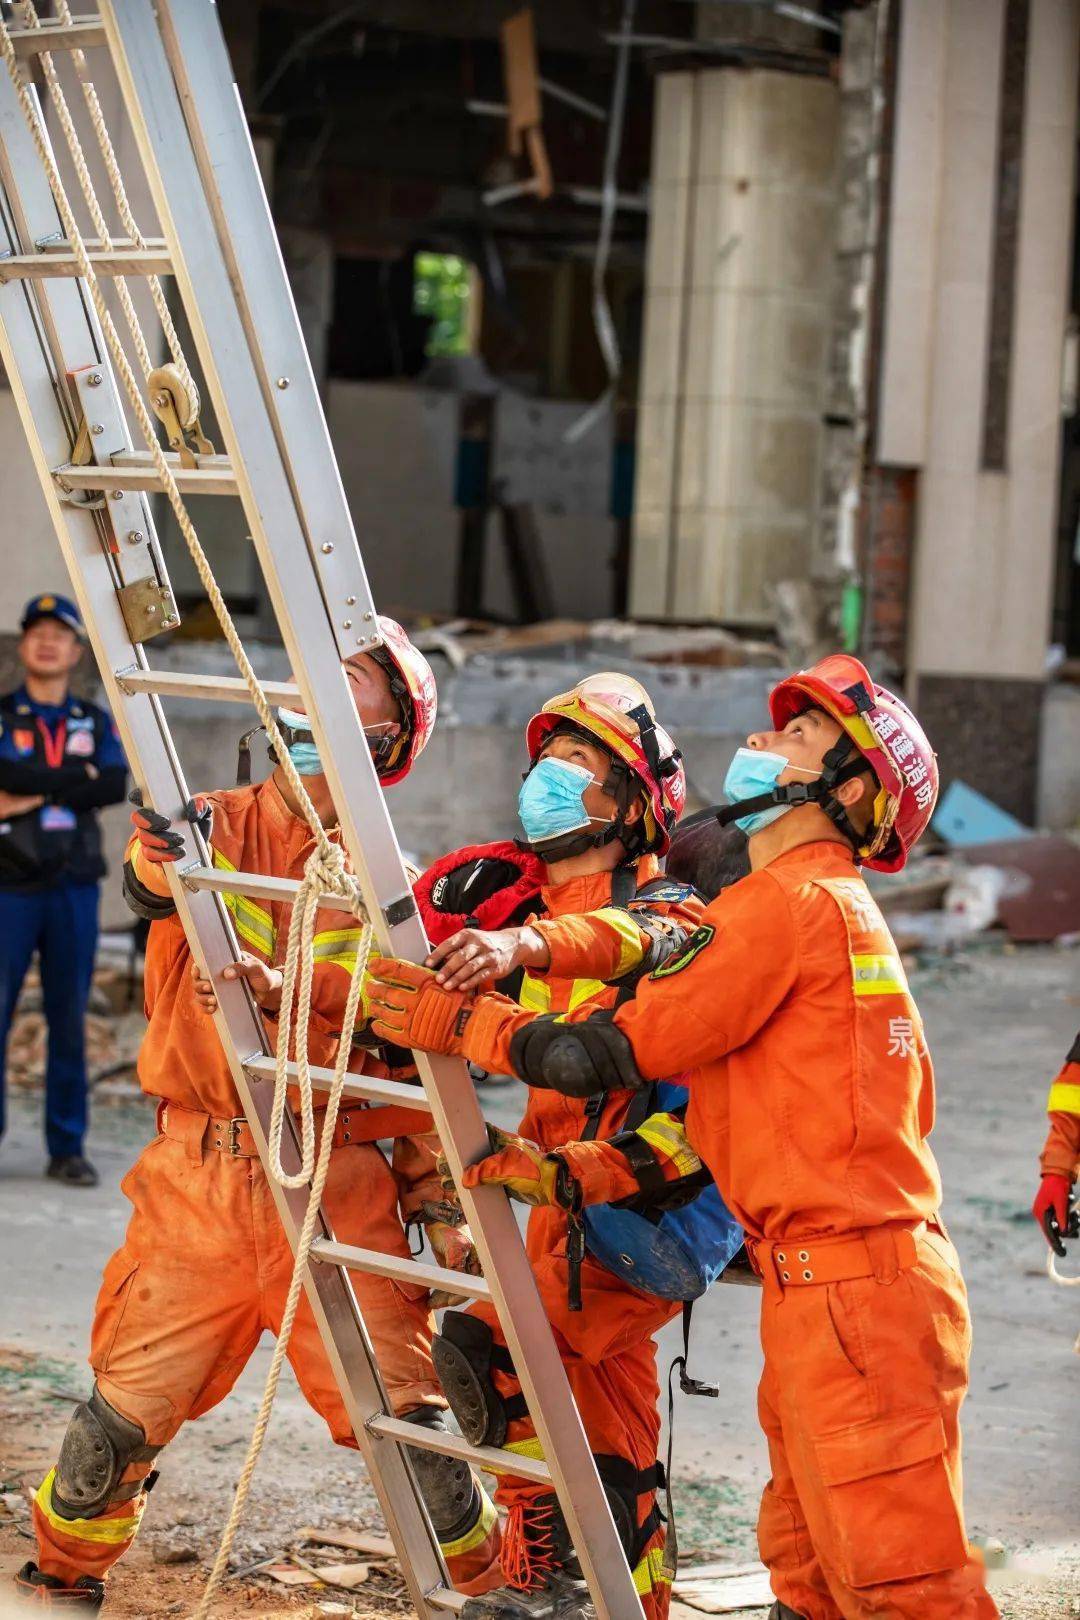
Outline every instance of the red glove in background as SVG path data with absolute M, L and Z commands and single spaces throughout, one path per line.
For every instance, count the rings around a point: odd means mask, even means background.
M 1054 1252 L 1062 1258 L 1067 1254 L 1062 1238 L 1075 1234 L 1070 1229 L 1070 1199 L 1072 1184 L 1067 1176 L 1055 1173 L 1043 1174 L 1032 1209 L 1033 1215 Z

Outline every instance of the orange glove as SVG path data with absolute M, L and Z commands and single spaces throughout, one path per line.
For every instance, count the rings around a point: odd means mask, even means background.
M 1046 1173 L 1042 1177 L 1032 1209 L 1032 1213 L 1051 1248 L 1060 1258 L 1066 1255 L 1063 1238 L 1079 1236 L 1076 1211 L 1071 1208 L 1072 1184 L 1067 1176 L 1057 1173 Z
M 481 1275 L 480 1262 L 467 1224 L 461 1215 L 460 1206 L 425 1201 L 421 1206 L 421 1218 L 432 1253 L 440 1266 L 472 1276 Z M 431 1309 L 437 1309 L 460 1303 L 460 1296 L 441 1290 L 434 1290 L 431 1296 Z
M 550 1206 L 566 1207 L 559 1190 L 560 1172 L 566 1170 L 566 1164 L 556 1157 L 552 1157 L 530 1140 L 504 1131 L 489 1123 L 487 1129 L 493 1153 L 464 1170 L 463 1184 L 470 1189 L 483 1185 L 502 1185 L 510 1197 L 532 1207 Z
M 461 1055 L 463 1035 L 474 1005 L 473 998 L 459 991 L 450 991 L 439 986 L 435 973 L 424 967 L 399 959 L 376 956 L 370 960 L 365 986 L 365 997 L 374 1034 L 397 1045 L 453 1055 Z
M 138 837 L 140 854 L 148 861 L 157 865 L 172 863 L 183 857 L 185 850 L 184 838 L 169 818 L 158 812 L 144 807 L 141 790 L 135 787 L 128 800 L 136 806 L 131 815 L 131 821 Z M 204 836 L 208 836 L 211 811 L 206 799 L 200 795 L 189 801 L 184 814 L 201 825 Z

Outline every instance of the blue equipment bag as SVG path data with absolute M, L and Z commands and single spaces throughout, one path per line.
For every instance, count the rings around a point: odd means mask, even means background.
M 639 1196 L 613 1204 L 590 1206 L 581 1212 L 586 1250 L 603 1266 L 631 1286 L 661 1298 L 689 1301 L 700 1297 L 721 1274 L 743 1245 L 744 1235 L 711 1179 L 704 1186 L 696 1176 L 683 1183 L 672 1182 L 666 1197 Z M 662 1081 L 642 1095 L 649 1100 L 639 1120 L 623 1128 L 634 1129 L 652 1113 L 679 1113 L 688 1103 L 687 1089 Z

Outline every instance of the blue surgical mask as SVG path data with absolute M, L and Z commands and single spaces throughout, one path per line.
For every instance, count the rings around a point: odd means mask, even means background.
M 735 804 L 770 792 L 777 786 L 780 776 L 789 768 L 802 771 L 806 768 L 792 766 L 791 761 L 779 754 L 741 746 L 736 752 L 726 775 L 723 790 L 730 803 Z M 794 806 L 787 804 L 779 804 L 736 818 L 735 824 L 749 836 L 778 819 Z M 806 770 L 805 774 L 815 776 L 820 773 Z
M 590 816 L 584 804 L 583 793 L 594 780 L 592 773 L 584 767 L 553 757 L 545 757 L 540 760 L 525 779 L 520 790 L 518 802 L 519 820 L 529 843 L 540 843 L 588 827 L 596 818 Z
M 304 740 L 291 743 L 287 749 L 290 759 L 299 775 L 306 777 L 324 774 L 324 768 L 315 741 Z M 294 730 L 310 730 L 310 723 L 305 715 L 281 707 L 278 711 L 278 718 L 285 726 Z

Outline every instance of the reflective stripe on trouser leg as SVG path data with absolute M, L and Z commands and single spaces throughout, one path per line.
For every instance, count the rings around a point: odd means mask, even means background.
M 114 1503 L 96 1517 L 87 1519 L 69 1519 L 57 1514 L 51 1502 L 56 1470 L 52 1468 L 42 1483 L 33 1500 L 32 1519 L 38 1547 L 36 1562 L 42 1571 L 71 1586 L 80 1575 L 91 1575 L 100 1579 L 129 1548 L 138 1530 L 146 1503 L 145 1489 L 132 1499 Z

